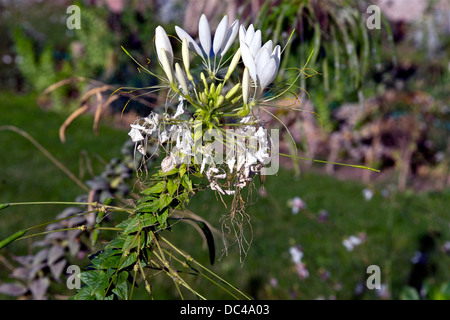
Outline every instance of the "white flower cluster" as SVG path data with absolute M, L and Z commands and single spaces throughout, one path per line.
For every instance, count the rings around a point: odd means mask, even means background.
M 270 139 L 259 118 L 253 110 L 258 107 L 258 99 L 263 91 L 276 77 L 280 63 L 281 49 L 279 45 L 274 48 L 271 40 L 262 45 L 261 30 L 255 30 L 252 24 L 246 29 L 236 20 L 231 24 L 226 14 L 219 23 L 213 36 L 207 17 L 203 14 L 199 21 L 199 43 L 180 27 L 176 26 L 175 30 L 182 45 L 182 62 L 174 64 L 174 54 L 168 35 L 162 27 L 158 26 L 155 31 L 155 47 L 159 62 L 166 76 L 157 78 L 168 84 L 172 98 L 178 98 L 179 103 L 174 114 L 169 115 L 167 107 L 163 116 L 153 112 L 147 117 L 138 119 L 132 124 L 129 134 L 138 151 L 145 155 L 147 142 L 152 139 L 166 151 L 167 156 L 161 163 L 162 170 L 166 173 L 182 163 L 199 165 L 199 172 L 204 173 L 208 179 L 210 188 L 222 194 L 235 194 L 236 189 L 245 187 L 260 170 L 271 161 L 270 146 Z M 229 59 L 223 59 L 239 34 L 240 47 L 232 56 L 226 75 L 219 84 L 218 72 Z M 208 75 L 200 73 L 200 79 L 196 79 L 191 73 L 190 51 L 199 57 Z M 225 85 L 241 60 L 244 66 L 242 80 L 233 86 Z M 203 137 L 207 133 L 215 138 L 213 142 Z M 254 87 L 254 95 L 249 94 Z M 187 119 L 181 115 L 188 115 Z

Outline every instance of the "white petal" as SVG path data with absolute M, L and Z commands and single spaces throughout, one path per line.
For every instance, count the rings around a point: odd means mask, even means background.
M 275 58 L 271 58 L 268 63 L 267 63 L 263 69 L 261 74 L 258 74 L 260 82 L 261 89 L 265 88 L 273 81 L 276 76 L 277 72 L 277 66 Z
M 239 32 L 239 41 L 241 42 L 245 42 L 246 38 L 246 31 L 244 25 L 240 25 Z
M 175 119 L 180 115 L 184 113 L 184 111 L 183 106 L 184 106 L 183 102 L 180 102 L 178 105 L 175 115 L 172 117 Z
M 202 56 L 203 56 L 203 54 L 202 50 L 199 46 L 188 33 L 181 28 L 177 26 L 175 26 L 175 30 L 180 40 L 183 40 L 185 37 L 188 42 L 188 46 L 190 50 L 194 51 L 197 55 Z
M 213 44 L 213 51 L 215 55 L 217 55 L 223 44 L 227 34 L 228 30 L 228 23 L 229 23 L 227 14 L 222 19 L 217 28 L 215 32 Z
M 170 64 L 172 65 L 173 61 L 173 52 L 171 44 L 169 39 L 164 29 L 160 26 L 158 26 L 155 31 L 155 45 L 159 61 L 162 61 L 161 53 L 161 49 L 164 49 L 166 52 L 166 54 Z
M 270 56 L 270 52 L 265 48 L 261 48 L 261 49 L 258 53 L 257 59 L 255 59 L 257 74 L 260 80 L 261 80 L 261 76 L 263 73 L 263 72 L 271 57 Z
M 200 42 L 205 53 L 208 57 L 210 55 L 211 47 L 211 33 L 209 23 L 207 18 L 203 13 L 199 21 L 199 34 Z
M 257 79 L 256 66 L 252 55 L 249 48 L 248 47 L 244 42 L 241 42 L 240 46 L 242 59 L 244 64 L 248 69 L 251 77 L 256 84 Z
M 221 54 L 221 56 L 224 56 L 225 54 L 231 46 L 235 39 L 239 30 L 239 21 L 237 20 L 236 19 L 228 30 L 227 36 L 222 47 Z
M 131 138 L 133 142 L 138 142 L 144 140 L 144 138 L 139 130 L 135 128 L 132 128 L 128 134 Z
M 175 160 L 174 156 L 170 155 L 171 156 L 167 156 L 162 160 L 161 164 L 161 168 L 163 172 L 167 172 L 175 168 Z
M 270 40 L 266 42 L 262 47 L 266 48 L 269 52 L 272 52 L 273 48 L 273 44 L 272 40 Z
M 256 56 L 258 51 L 261 47 L 261 32 L 262 31 L 258 30 L 254 33 L 254 35 L 250 44 L 249 43 L 249 48 L 254 58 Z
M 279 67 L 281 58 L 281 49 L 280 45 L 277 45 L 274 49 L 272 53 L 272 55 L 275 59 L 277 63 L 277 67 Z
M 246 31 L 246 36 L 245 41 L 247 45 L 250 45 L 251 42 L 255 33 L 255 30 L 253 24 L 251 24 Z

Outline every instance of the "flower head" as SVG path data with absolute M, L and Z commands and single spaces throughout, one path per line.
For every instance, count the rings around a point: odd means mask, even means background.
M 203 13 L 199 21 L 198 28 L 200 45 L 184 30 L 178 26 L 175 26 L 175 30 L 178 36 L 181 40 L 186 39 L 190 50 L 194 52 L 203 59 L 208 69 L 211 73 L 215 74 L 220 65 L 211 67 L 211 63 L 210 58 L 217 56 L 223 57 L 232 45 L 237 35 L 239 28 L 239 21 L 235 20 L 229 27 L 229 19 L 227 15 L 224 16 L 218 25 L 212 41 L 210 24 L 206 16 Z M 216 62 L 214 59 L 214 65 Z
M 243 63 L 249 70 L 250 76 L 255 84 L 255 85 L 259 87 L 261 91 L 267 87 L 275 78 L 278 72 L 281 56 L 281 48 L 278 44 L 274 49 L 271 39 L 261 46 L 261 30 L 255 30 L 252 24 L 246 31 L 242 25 L 240 29 L 240 46 Z

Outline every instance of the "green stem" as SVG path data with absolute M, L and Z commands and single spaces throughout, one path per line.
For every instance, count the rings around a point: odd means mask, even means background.
M 278 153 L 279 155 L 298 159 L 311 161 L 321 163 L 331 164 L 338 165 L 346 166 L 356 168 L 364 169 L 376 172 L 380 172 L 380 170 L 364 166 L 360 165 L 354 165 L 342 163 L 327 161 L 323 160 L 319 160 L 302 157 L 290 155 L 282 153 Z
M 189 261 L 193 262 L 204 270 L 208 272 L 221 281 L 235 290 L 248 300 L 252 300 L 252 298 L 231 284 L 201 264 L 195 260 L 190 257 L 189 257 L 181 251 L 166 239 L 164 237 L 160 236 L 161 239 L 170 246 L 181 255 Z

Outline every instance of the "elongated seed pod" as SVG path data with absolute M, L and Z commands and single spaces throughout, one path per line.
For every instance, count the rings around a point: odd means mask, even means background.
M 240 47 L 236 52 L 231 62 L 226 75 L 224 79 L 226 82 L 231 75 L 235 69 L 239 62 L 241 57 L 241 54 Z
M 242 93 L 243 101 L 245 105 L 248 103 L 248 98 L 250 87 L 250 80 L 249 71 L 247 67 L 244 70 L 242 84 Z
M 186 82 L 185 77 L 179 64 L 177 63 L 176 62 L 175 67 L 176 76 L 180 84 L 184 94 L 187 95 L 189 94 L 188 87 Z
M 6 246 L 13 242 L 24 235 L 27 231 L 25 230 L 21 230 L 8 237 L 1 241 L 0 242 L 0 250 Z
M 240 83 L 236 84 L 233 88 L 229 90 L 227 94 L 225 95 L 225 99 L 228 100 L 234 96 L 238 90 L 240 86 Z

